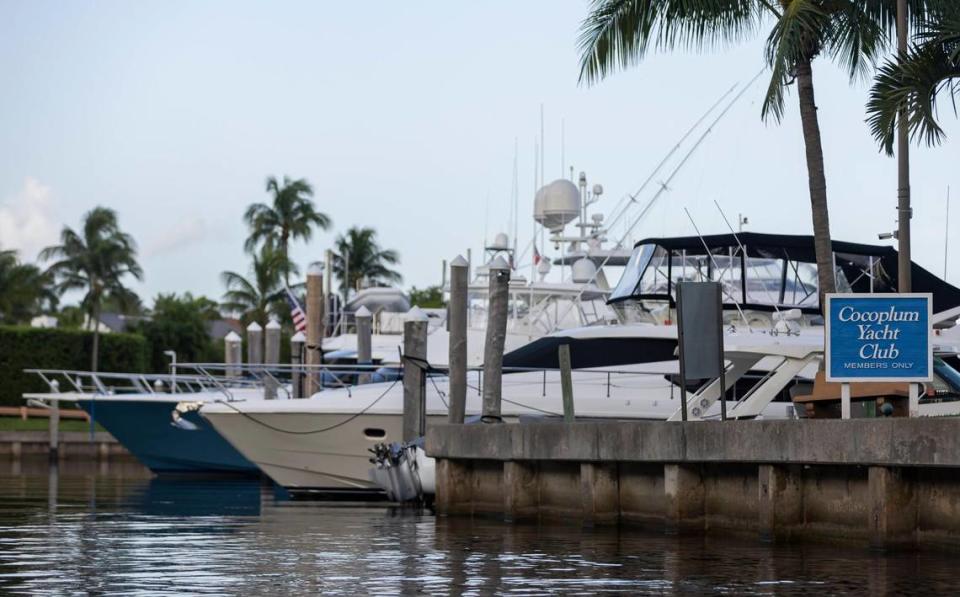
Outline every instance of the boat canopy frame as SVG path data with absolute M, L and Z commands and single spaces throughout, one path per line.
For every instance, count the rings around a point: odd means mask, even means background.
M 631 301 L 651 301 L 666 302 L 675 309 L 676 282 L 691 278 L 686 272 L 673 271 L 678 267 L 691 268 L 692 279 L 724 282 L 724 306 L 761 311 L 774 311 L 782 309 L 798 309 L 807 314 L 821 314 L 813 235 L 782 235 L 746 232 L 738 234 L 658 238 L 647 238 L 636 243 L 629 263 L 607 303 L 611 305 Z M 854 243 L 833 240 L 832 244 L 838 292 L 864 293 L 897 291 L 897 250 L 889 246 Z M 935 313 L 960 305 L 960 290 L 913 262 L 912 267 L 912 291 L 933 293 Z M 769 266 L 779 262 L 779 281 L 771 293 L 770 282 L 750 278 L 759 263 Z M 776 294 L 775 300 L 760 302 L 752 299 L 760 293 Z M 791 292 L 801 300 L 788 300 L 787 292 Z M 662 277 L 662 281 L 651 285 L 651 277 Z

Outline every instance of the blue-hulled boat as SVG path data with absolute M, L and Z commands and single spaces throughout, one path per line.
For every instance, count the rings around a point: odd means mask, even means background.
M 263 388 L 242 379 L 221 380 L 208 375 L 172 375 L 99 373 L 57 370 L 27 370 L 40 376 L 49 388 L 49 392 L 23 394 L 25 399 L 50 405 L 62 402 L 75 403 L 90 415 L 93 423 L 99 424 L 118 440 L 129 452 L 155 473 L 201 473 L 259 475 L 259 468 L 243 456 L 205 419 L 197 412 L 202 405 L 213 401 L 263 399 Z
M 172 414 L 179 402 L 165 399 L 174 395 L 166 394 L 161 400 L 155 397 L 109 396 L 77 400 L 77 404 L 88 413 L 142 463 L 156 473 L 216 473 L 259 474 L 259 469 L 242 455 L 217 432 L 210 423 L 194 410 L 179 414 L 179 422 L 175 423 Z M 197 396 L 179 395 L 182 400 L 190 400 Z

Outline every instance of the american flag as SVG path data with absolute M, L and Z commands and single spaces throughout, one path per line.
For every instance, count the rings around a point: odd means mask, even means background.
M 538 250 L 537 249 L 536 245 L 534 245 L 533 250 L 533 259 L 534 265 L 538 265 L 541 260 L 541 256 Z
M 291 309 L 291 317 L 296 331 L 306 333 L 307 325 L 306 317 L 296 298 L 288 287 L 286 290 L 286 295 L 287 301 Z

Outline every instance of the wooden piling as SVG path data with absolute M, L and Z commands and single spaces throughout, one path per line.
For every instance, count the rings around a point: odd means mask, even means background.
M 403 365 L 403 441 L 411 441 L 426 433 L 425 421 L 426 417 L 425 392 L 425 372 L 422 368 L 425 362 L 426 356 L 428 321 L 427 316 L 417 307 L 413 307 L 407 314 L 404 324 L 403 346 L 405 359 Z
M 280 359 L 281 326 L 275 318 L 271 316 L 270 320 L 265 327 L 264 332 L 264 363 L 266 367 L 267 374 L 264 379 L 265 399 L 275 399 L 277 396 L 278 384 L 276 378 L 273 376 L 279 363 Z
M 509 301 L 509 289 L 510 271 L 509 266 L 502 257 L 498 257 L 488 265 L 489 289 L 488 318 L 484 351 L 482 406 L 483 421 L 494 422 L 501 420 L 502 381 L 502 365 L 505 343 Z
M 57 461 L 59 457 L 59 432 L 60 408 L 58 400 L 50 400 L 50 410 L 48 422 L 49 440 L 49 455 L 51 461 Z
M 299 331 L 290 338 L 291 348 L 291 398 L 303 398 L 304 380 L 302 365 L 303 359 L 303 350 L 306 338 L 302 331 Z
M 309 397 L 320 390 L 321 386 L 319 367 L 322 361 L 323 317 L 324 306 L 323 291 L 323 269 L 320 265 L 315 263 L 308 268 L 306 285 L 307 289 L 306 304 L 307 316 L 306 349 L 306 363 L 309 370 L 306 378 L 305 395 Z
M 448 415 L 448 422 L 456 424 L 463 424 L 465 416 L 467 361 L 467 328 L 468 262 L 459 254 L 450 264 L 450 297 L 447 316 L 449 336 L 449 351 L 448 355 L 449 373 L 449 393 L 450 403 Z
M 368 366 L 372 364 L 372 314 L 365 306 L 361 306 L 355 313 L 357 340 L 357 364 L 363 366 Z M 368 383 L 371 375 L 367 369 L 358 375 L 358 383 Z
M 569 344 L 561 344 L 558 349 L 558 357 L 560 372 L 564 421 L 568 423 L 574 422 L 575 416 L 573 397 L 573 393 L 570 349 Z

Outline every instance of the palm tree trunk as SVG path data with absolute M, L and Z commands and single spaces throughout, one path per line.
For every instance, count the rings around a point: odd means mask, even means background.
M 898 199 L 898 292 L 912 292 L 911 235 L 910 220 L 912 216 L 909 159 L 909 134 L 906 107 L 899 109 L 897 120 Z M 897 18 L 898 58 L 901 62 L 908 49 L 907 36 L 907 0 L 897 0 Z
M 281 234 L 281 249 L 283 258 L 284 278 L 285 287 L 289 289 L 289 264 L 288 251 L 289 233 L 285 228 Z
M 823 294 L 835 292 L 834 262 L 829 224 L 829 217 L 822 145 L 813 85 L 811 61 L 805 60 L 798 63 L 796 71 L 800 111 L 806 154 L 806 160 L 814 237 L 814 244 L 817 264 L 821 309 L 823 308 Z
M 93 305 L 93 339 L 91 361 L 91 372 L 98 372 L 98 363 L 99 341 L 100 332 L 99 325 L 99 319 L 101 312 L 101 306 L 98 298 Z

